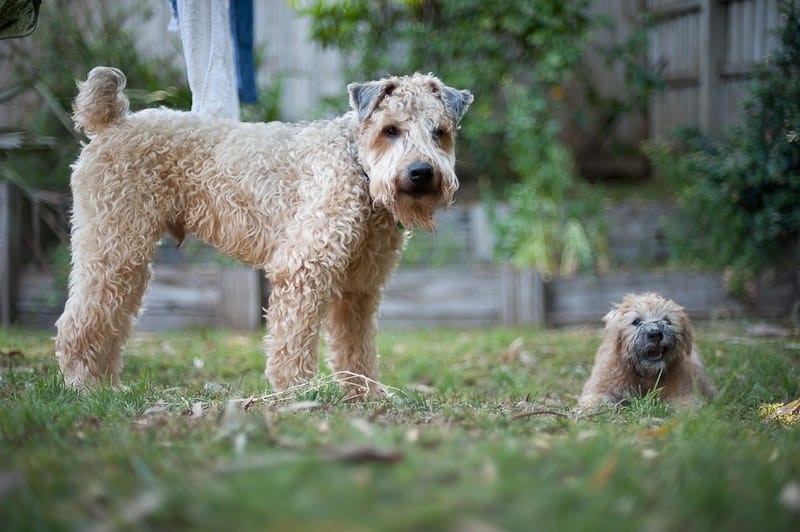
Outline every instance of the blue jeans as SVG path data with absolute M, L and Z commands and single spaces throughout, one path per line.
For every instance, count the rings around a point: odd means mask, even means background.
M 253 0 L 231 0 L 229 9 L 235 62 L 237 73 L 237 80 L 239 99 L 241 103 L 256 103 L 258 96 L 255 78 L 255 68 L 253 52 L 254 32 Z

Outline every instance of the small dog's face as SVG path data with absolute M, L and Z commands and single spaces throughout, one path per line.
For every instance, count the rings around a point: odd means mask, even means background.
M 615 335 L 617 343 L 617 352 L 636 375 L 643 378 L 657 378 L 664 375 L 682 357 L 688 357 L 691 352 L 692 341 L 689 320 L 682 308 L 674 302 L 652 293 L 629 295 L 605 316 L 606 327 L 608 332 Z
M 433 215 L 436 207 L 449 205 L 458 186 L 455 170 L 455 135 L 460 121 L 473 99 L 471 93 L 448 87 L 434 76 L 416 74 L 411 76 L 361 84 L 350 84 L 349 89 L 351 105 L 358 115 L 359 125 L 358 147 L 360 160 L 369 179 L 370 193 L 375 203 L 389 209 L 397 220 L 406 226 L 433 230 Z

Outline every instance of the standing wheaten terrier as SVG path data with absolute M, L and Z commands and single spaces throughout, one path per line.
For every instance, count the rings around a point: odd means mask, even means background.
M 451 88 L 432 75 L 419 74 L 348 86 L 352 112 L 330 120 L 299 124 L 275 123 L 242 123 L 160 108 L 129 114 L 124 75 L 117 69 L 97 66 L 80 85 L 73 112 L 76 125 L 91 138 L 73 166 L 72 266 L 65 310 L 57 322 L 56 355 L 67 385 L 83 389 L 119 383 L 122 347 L 135 321 L 150 275 L 150 263 L 158 241 L 167 231 L 181 240 L 188 231 L 251 266 L 264 269 L 272 287 L 267 314 L 267 375 L 275 390 L 282 390 L 312 378 L 318 368 L 317 349 L 320 325 L 324 321 L 329 337 L 329 365 L 338 373 L 377 378 L 376 315 L 382 288 L 396 263 L 404 243 L 403 226 L 432 230 L 434 209 L 451 204 L 458 183 L 454 170 L 454 144 L 459 122 L 473 99 L 471 93 Z
M 703 398 L 711 398 L 717 393 L 706 375 L 703 364 L 697 351 L 693 346 L 691 325 L 688 317 L 681 306 L 654 293 L 642 293 L 628 295 L 605 316 L 605 337 L 597 352 L 593 369 L 578 401 L 578 408 L 589 408 L 605 403 L 617 403 L 631 396 L 642 396 L 655 388 L 660 390 L 660 397 L 673 406 L 680 407 L 701 401 L 698 394 Z

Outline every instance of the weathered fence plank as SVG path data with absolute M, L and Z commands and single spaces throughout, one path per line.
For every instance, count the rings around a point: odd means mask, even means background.
M 527 324 L 534 325 L 544 325 L 546 317 L 545 310 L 545 296 L 543 279 L 540 272 L 532 270 L 519 270 L 508 267 L 499 269 L 499 305 L 501 309 L 501 324 L 508 326 Z
M 500 320 L 500 308 L 498 304 L 497 293 L 498 275 L 494 268 L 461 269 L 401 269 L 397 270 L 383 292 L 383 299 L 379 312 L 379 321 L 383 326 L 400 328 L 444 326 L 475 327 L 497 324 Z
M 0 324 L 7 325 L 13 321 L 15 312 L 15 303 L 17 296 L 17 285 L 18 281 L 17 270 L 19 265 L 20 239 L 20 222 L 19 218 L 20 196 L 12 184 L 6 181 L 0 181 Z
M 649 55 L 650 64 L 664 66 L 662 75 L 666 86 L 664 93 L 655 97 L 650 106 L 650 138 L 667 136 L 676 126 L 697 126 L 706 133 L 717 134 L 727 125 L 739 119 L 742 101 L 747 97 L 748 81 L 752 75 L 755 64 L 765 59 L 778 43 L 774 33 L 779 23 L 777 0 L 648 0 L 645 7 L 655 15 L 656 23 L 651 32 Z
M 153 277 L 144 298 L 136 330 L 147 331 L 156 331 L 215 325 L 217 320 L 217 312 L 220 300 L 219 277 L 219 269 L 215 267 L 189 265 L 175 266 L 158 265 L 154 268 Z
M 49 329 L 53 327 L 56 320 L 63 310 L 63 299 L 52 274 L 33 267 L 29 267 L 21 271 L 18 279 L 15 323 L 28 327 Z
M 263 308 L 266 304 L 262 299 L 262 272 L 249 268 L 243 267 L 241 268 L 225 268 L 219 272 L 220 298 L 220 306 L 217 318 L 218 324 L 223 327 L 242 330 L 255 330 L 259 328 L 262 322 Z

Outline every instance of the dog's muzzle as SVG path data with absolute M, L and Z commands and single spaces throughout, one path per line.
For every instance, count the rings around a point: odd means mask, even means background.
M 420 197 L 431 194 L 436 187 L 436 175 L 433 166 L 426 162 L 418 161 L 408 165 L 406 169 L 405 175 L 401 177 L 398 186 L 400 192 L 416 197 Z
M 676 345 L 676 339 L 672 326 L 663 321 L 643 323 L 639 326 L 630 349 L 630 361 L 638 375 L 645 377 L 656 377 L 668 367 Z
M 665 335 L 661 328 L 657 326 L 653 326 L 642 332 L 639 336 L 643 337 L 638 341 L 642 344 L 639 350 L 641 356 L 650 359 L 658 359 L 662 358 L 671 346 L 669 342 L 665 340 Z

